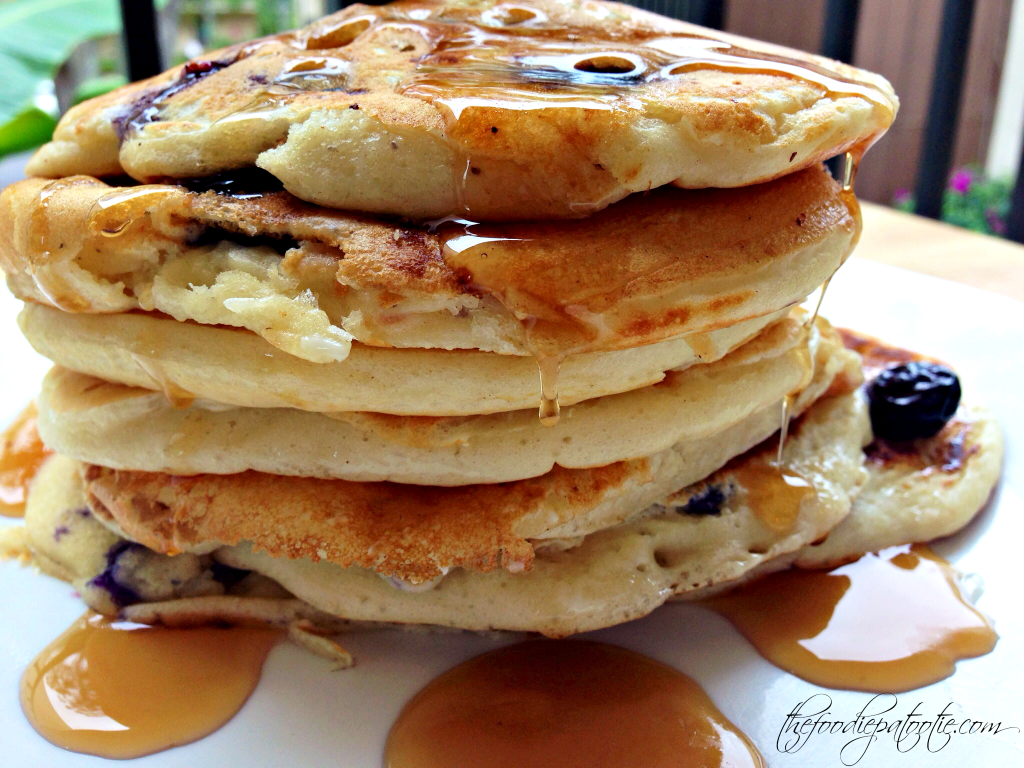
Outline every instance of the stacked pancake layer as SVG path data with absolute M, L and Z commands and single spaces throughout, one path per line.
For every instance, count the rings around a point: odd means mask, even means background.
M 307 620 L 329 632 L 348 620 L 527 630 L 564 635 L 643 616 L 671 597 L 699 593 L 796 557 L 847 519 L 869 477 L 862 449 L 871 439 L 859 360 L 826 321 L 794 308 L 837 271 L 856 243 L 860 219 L 850 186 L 836 183 L 819 161 L 844 152 L 851 162 L 889 126 L 897 104 L 885 80 L 843 65 L 730 37 L 711 42 L 704 30 L 606 2 L 423 1 L 347 9 L 304 30 L 225 50 L 73 109 L 29 167 L 35 175 L 0 195 L 0 261 L 12 291 L 27 303 L 19 322 L 30 343 L 55 362 L 39 400 L 39 433 L 58 453 L 34 484 L 27 515 L 28 540 L 41 566 L 75 583 L 91 606 L 142 621 Z

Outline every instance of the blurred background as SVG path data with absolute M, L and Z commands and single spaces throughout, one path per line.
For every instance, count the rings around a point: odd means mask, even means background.
M 981 232 L 1005 237 L 1024 133 L 1024 0 L 649 0 L 636 0 L 635 5 L 741 34 L 831 56 L 883 74 L 892 82 L 902 102 L 899 120 L 864 162 L 857 183 L 859 197 L 910 211 L 918 211 Z M 21 175 L 27 151 L 47 140 L 60 113 L 76 103 L 128 82 L 129 70 L 122 40 L 122 4 L 134 36 L 147 25 L 148 0 L 0 0 L 0 62 L 5 76 L 0 91 L 0 187 Z M 348 3 L 329 0 L 156 0 L 156 36 L 160 65 L 171 66 L 209 50 L 303 24 Z

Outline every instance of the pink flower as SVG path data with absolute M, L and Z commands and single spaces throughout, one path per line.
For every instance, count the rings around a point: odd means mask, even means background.
M 910 202 L 912 195 L 911 191 L 905 188 L 899 188 L 894 193 L 894 202 L 897 204 L 904 204 Z
M 951 190 L 960 194 L 966 194 L 970 187 L 973 181 L 973 176 L 969 170 L 964 169 L 956 172 L 951 178 L 949 184 Z

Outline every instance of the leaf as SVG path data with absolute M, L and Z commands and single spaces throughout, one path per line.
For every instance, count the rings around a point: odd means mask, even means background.
M 78 44 L 93 37 L 115 33 L 121 28 L 118 0 L 12 0 L 0 5 L 0 70 L 3 74 L 3 86 L 0 90 L 0 126 L 6 131 L 9 122 L 28 113 L 41 83 L 50 78 Z
M 127 84 L 127 78 L 119 73 L 111 73 L 86 80 L 79 85 L 73 96 L 73 103 L 76 104 L 105 94 L 117 88 Z
M 0 156 L 33 148 L 49 140 L 56 125 L 55 119 L 50 115 L 35 107 L 29 107 L 9 121 L 0 127 Z

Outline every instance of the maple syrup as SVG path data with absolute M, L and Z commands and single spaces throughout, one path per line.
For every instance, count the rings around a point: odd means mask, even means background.
M 581 641 L 530 641 L 483 654 L 442 674 L 410 700 L 391 729 L 385 748 L 385 768 L 451 768 L 458 765 L 479 768 L 542 768 L 577 765 L 593 768 L 619 768 L 642 765 L 646 768 L 706 768 L 723 766 L 761 768 L 766 764 L 754 744 L 722 715 L 697 683 L 665 664 L 620 647 Z
M 799 394 L 812 382 L 815 372 L 815 355 L 811 349 L 811 335 L 817 332 L 812 320 L 806 320 L 803 325 L 801 335 L 801 340 L 797 347 L 800 357 L 803 373 L 801 379 L 797 384 L 781 401 L 781 408 L 779 438 L 775 462 L 778 467 L 782 466 L 786 441 L 789 433 L 790 424 Z
M 860 207 L 854 192 L 854 186 L 857 170 L 862 157 L 876 139 L 872 138 L 856 146 L 844 155 L 840 196 L 854 222 L 854 232 L 850 242 L 844 252 L 840 262 L 839 269 L 847 261 L 858 244 L 862 230 L 862 217 Z M 777 454 L 777 462 L 781 464 L 793 407 L 798 391 L 793 391 L 782 402 L 779 444 Z M 821 286 L 814 310 L 804 323 L 809 333 L 818 319 L 828 288 L 838 271 L 838 267 L 825 281 Z M 810 378 L 814 373 L 814 358 L 810 356 Z M 806 383 L 801 385 L 801 390 Z
M 179 385 L 166 373 L 162 359 L 162 353 L 158 351 L 160 347 L 160 337 L 156 330 L 150 329 L 138 334 L 132 345 L 130 353 L 131 357 L 143 372 L 149 377 L 172 407 L 178 409 L 188 408 L 195 401 L 195 395 Z
M 750 460 L 738 465 L 732 472 L 737 481 L 746 491 L 746 503 L 757 518 L 773 531 L 783 533 L 791 529 L 799 516 L 804 500 L 814 495 L 814 486 L 798 473 L 773 463 Z
M 13 423 L 0 436 L 0 516 L 9 517 L 23 517 L 30 484 L 43 464 L 52 453 L 43 443 L 37 431 L 37 414 L 36 407 L 33 403 L 26 407 Z
M 266 657 L 282 635 L 274 630 L 250 628 L 213 628 L 173 629 L 133 624 L 87 613 L 34 659 L 22 676 L 20 694 L 22 707 L 33 728 L 57 747 L 111 759 L 138 757 L 196 741 L 221 727 L 239 711 L 258 684 Z
M 136 363 L 157 386 L 171 406 L 176 409 L 182 409 L 190 407 L 195 399 L 195 395 L 176 384 L 165 372 L 160 362 L 155 359 L 142 354 L 133 352 L 131 356 Z
M 925 547 L 916 545 L 891 548 L 829 571 L 795 569 L 769 575 L 723 595 L 711 598 L 706 604 L 731 621 L 765 659 L 806 681 L 829 688 L 898 693 L 934 683 L 951 675 L 958 660 L 984 655 L 993 649 L 998 637 L 989 621 L 966 600 L 951 566 Z

